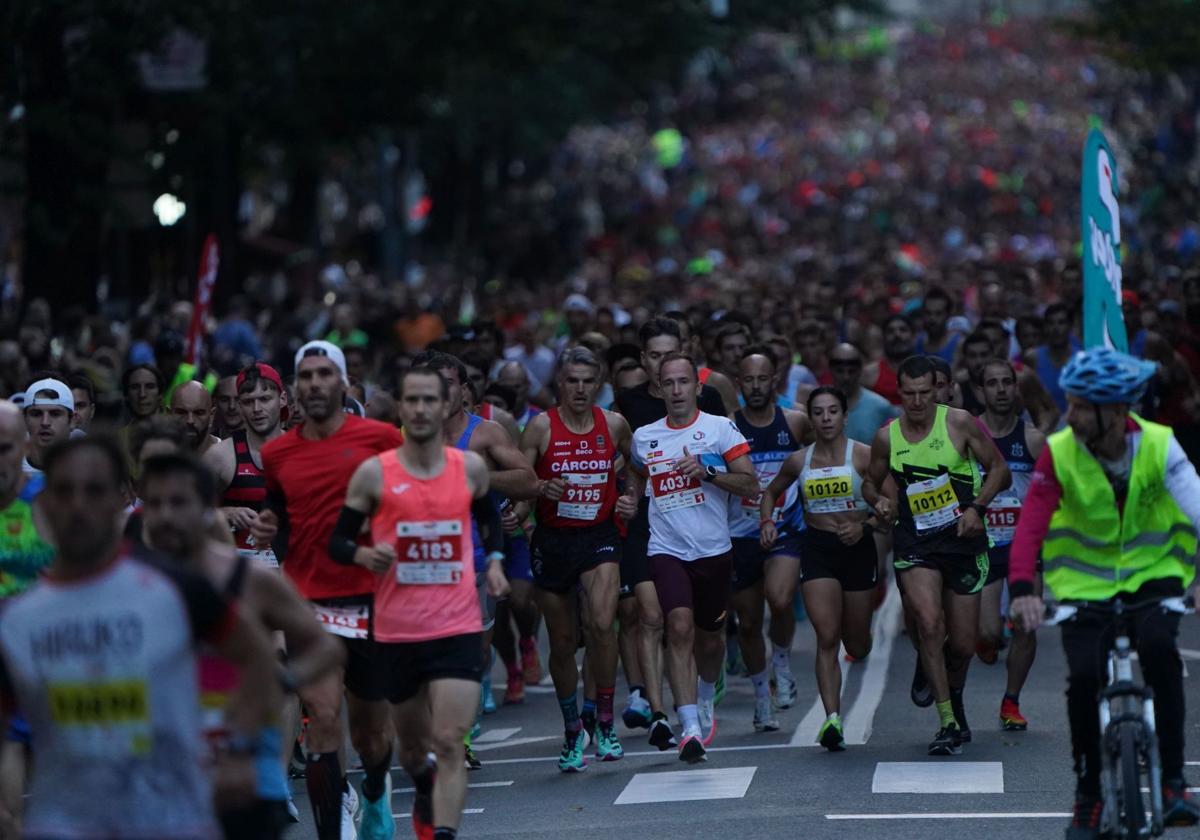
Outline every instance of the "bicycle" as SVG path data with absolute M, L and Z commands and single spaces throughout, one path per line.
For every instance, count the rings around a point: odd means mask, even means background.
M 1109 602 L 1073 601 L 1047 605 L 1047 624 L 1059 625 L 1081 614 L 1091 614 L 1110 620 L 1114 626 L 1114 639 L 1108 657 L 1108 683 L 1100 694 L 1098 705 L 1102 740 L 1101 790 L 1103 805 L 1100 829 L 1102 836 L 1127 840 L 1161 835 L 1164 830 L 1161 769 L 1156 731 L 1152 689 L 1134 680 L 1129 630 L 1130 619 L 1156 608 L 1181 614 L 1195 612 L 1190 599 L 1181 596 L 1127 604 L 1119 599 Z M 1142 796 L 1143 778 L 1147 783 L 1150 798 L 1149 821 Z

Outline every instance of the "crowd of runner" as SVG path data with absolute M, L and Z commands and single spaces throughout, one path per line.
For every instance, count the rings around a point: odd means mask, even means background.
M 767 45 L 741 55 L 733 85 L 693 90 L 686 109 L 727 114 L 689 136 L 647 135 L 632 124 L 573 135 L 559 163 L 593 225 L 571 280 L 544 288 L 454 287 L 455 311 L 405 298 L 390 325 L 377 316 L 398 301 L 356 276 L 325 272 L 330 304 L 284 313 L 237 296 L 224 308 L 198 365 L 185 361 L 186 303 L 147 312 L 123 334 L 92 318 L 54 320 L 42 301 L 30 301 L 17 336 L 0 342 L 0 508 L 9 527 L 0 535 L 0 691 L 7 725 L 0 763 L 0 837 L 273 838 L 298 817 L 287 777 L 301 774 L 319 840 L 391 838 L 393 762 L 412 780 L 416 837 L 455 838 L 482 716 L 527 700 L 523 688 L 550 676 L 564 727 L 558 770 L 578 774 L 592 761 L 619 761 L 630 737 L 700 764 L 719 730 L 778 731 L 780 713 L 815 695 L 827 715 L 811 737 L 832 753 L 846 750 L 839 660 L 870 657 L 873 611 L 898 596 L 917 659 L 910 699 L 931 711 L 929 756 L 959 756 L 982 718 L 1009 731 L 1046 724 L 1023 716 L 1019 698 L 1037 652 L 1036 620 L 1008 622 L 1005 603 L 1041 596 L 1040 542 L 1066 539 L 1063 429 L 1095 442 L 1121 505 L 1139 462 L 1123 456 L 1124 428 L 1161 448 L 1178 514 L 1162 543 L 1195 554 L 1200 444 L 1200 271 L 1162 271 L 1164 252 L 1189 259 L 1183 226 L 1142 240 L 1123 301 L 1132 357 L 1079 357 L 1082 281 L 1060 213 L 1074 163 L 1043 169 L 1111 80 L 1066 42 L 1015 23 L 966 33 L 907 33 L 893 57 L 865 76 L 814 64 L 789 68 L 825 96 L 802 112 L 771 84 L 783 72 Z M 1177 667 L 1155 672 L 1168 809 L 1181 825 L 1200 817 L 1183 778 L 1183 693 Z M 1072 714 L 1079 787 L 1075 827 L 1086 831 L 1096 797 L 1094 733 Z M 1028 102 L 998 96 L 1007 79 L 1033 84 L 1027 52 L 1063 47 Z M 969 694 L 969 665 L 1005 660 L 1004 696 Z M 790 666 L 800 613 L 812 627 L 817 657 L 811 679 Z M 719 710 L 729 679 L 752 683 L 754 716 L 732 720 Z M 1086 710 L 1095 670 L 1072 662 L 1072 703 Z M 934 77 L 951 81 L 928 103 L 906 95 Z M 1159 575 L 1182 593 L 1195 573 L 1183 564 Z M 780 107 L 753 114 L 745 99 L 760 92 Z M 1097 391 L 1096 378 L 1129 376 L 1125 390 Z M 502 695 L 490 685 L 496 656 L 507 674 Z M 1081 93 L 1076 111 L 1056 109 L 1064 90 Z M 1146 640 L 1170 660 L 1174 634 Z M 539 216 L 535 189 L 521 212 Z

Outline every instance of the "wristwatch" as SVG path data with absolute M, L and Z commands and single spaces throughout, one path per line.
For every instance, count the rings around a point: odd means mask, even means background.
M 974 510 L 979 516 L 981 520 L 985 520 L 987 509 L 985 505 L 973 501 L 966 506 Z
M 495 562 L 499 562 L 503 563 L 505 556 L 503 552 L 497 551 L 493 551 L 486 556 L 486 560 L 488 563 Z
M 719 473 L 716 467 L 712 465 L 704 465 L 705 473 L 704 479 L 710 481 L 716 478 Z

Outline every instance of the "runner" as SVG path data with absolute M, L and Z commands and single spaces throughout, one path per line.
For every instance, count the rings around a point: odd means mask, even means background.
M 648 556 L 650 496 L 646 494 L 641 499 L 635 515 L 623 516 L 628 522 L 628 531 L 621 559 L 621 599 L 618 603 L 620 644 L 630 695 L 622 717 L 628 727 L 648 725 L 650 743 L 662 751 L 676 746 L 662 702 L 662 639 L 664 622 Z M 617 400 L 618 409 L 633 431 L 666 418 L 668 410 L 659 381 L 660 363 L 668 354 L 679 354 L 683 345 L 679 324 L 669 317 L 659 316 L 648 319 L 638 330 L 642 367 L 649 378 L 644 384 L 620 390 Z M 698 402 L 700 412 L 722 416 L 726 406 L 716 388 L 703 384 Z M 646 706 L 650 707 L 650 720 L 646 720 Z
M 244 746 L 276 712 L 280 698 L 278 670 L 267 635 L 233 608 L 200 576 L 160 565 L 122 544 L 117 520 L 124 504 L 125 456 L 116 442 L 102 436 L 90 436 L 61 443 L 46 452 L 43 504 L 56 555 L 45 577 L 7 604 L 0 618 L 0 692 L 6 717 L 16 705 L 26 716 L 37 749 L 22 836 L 41 839 L 86 837 L 210 839 L 217 835 L 210 785 L 202 768 L 199 697 L 194 645 L 203 640 L 242 669 L 243 679 L 229 706 L 228 773 L 253 773 Z
M 214 394 L 216 408 L 214 427 L 220 438 L 226 439 L 234 432 L 244 428 L 245 422 L 239 408 L 237 385 L 238 373 L 220 379 Z
M 96 398 L 95 387 L 92 381 L 88 376 L 81 374 L 73 374 L 67 378 L 66 383 L 70 387 L 74 402 L 74 410 L 71 423 L 72 431 L 70 436 L 77 437 L 87 433 L 95 417 L 96 407 Z
M 958 378 L 963 408 L 976 417 L 985 411 L 982 378 L 984 365 L 994 359 L 1008 359 L 1005 351 L 1009 343 L 1009 335 L 997 321 L 982 322 L 975 332 L 963 339 L 961 352 L 963 367 Z M 1028 417 L 1042 434 L 1051 432 L 1059 425 L 1060 413 L 1051 396 L 1034 371 L 1017 361 L 1013 365 L 1015 380 L 1016 413 Z
M 852 440 L 869 445 L 880 427 L 898 415 L 897 409 L 882 396 L 862 385 L 863 363 L 861 352 L 853 344 L 843 343 L 836 346 L 830 353 L 829 364 L 833 379 L 833 386 L 839 389 L 846 398 L 847 406 L 845 420 L 846 434 Z
M 897 314 L 891 316 L 884 321 L 882 328 L 883 355 L 880 359 L 866 366 L 863 372 L 863 385 L 886 399 L 894 405 L 900 405 L 897 375 L 899 365 L 914 353 L 915 343 L 915 332 L 910 320 L 904 315 Z
M 986 580 L 988 540 L 983 521 L 989 504 L 1010 482 L 1010 473 L 998 451 L 969 413 L 934 402 L 935 367 L 930 357 L 914 356 L 902 363 L 898 374 L 902 403 L 902 415 L 879 431 L 873 442 L 870 466 L 862 486 L 863 497 L 874 507 L 880 522 L 894 522 L 894 565 L 904 604 L 916 622 L 919 644 L 918 666 L 932 686 L 941 725 L 927 752 L 931 755 L 957 755 L 968 735 L 961 695 L 970 658 L 974 655 L 979 615 L 979 595 Z M 895 481 L 899 499 L 896 507 L 881 491 L 889 473 Z M 981 482 L 980 468 L 987 471 Z
M 1038 458 L 1012 544 L 1009 575 L 1012 621 L 1031 632 L 1040 624 L 1045 607 L 1034 586 L 1039 555 L 1044 556 L 1046 585 L 1058 600 L 1136 603 L 1197 592 L 1194 561 L 1200 518 L 1200 479 L 1169 428 L 1142 419 L 1131 410 L 1142 398 L 1157 366 L 1112 349 L 1094 348 L 1078 353 L 1063 369 L 1059 383 L 1067 395 L 1067 427 L 1051 436 Z M 1133 638 L 1144 680 L 1153 693 L 1154 718 L 1161 760 L 1163 814 L 1165 825 L 1190 826 L 1200 821 L 1200 808 L 1184 780 L 1186 715 L 1183 669 L 1177 645 L 1179 614 L 1156 609 L 1138 619 Z M 1102 808 L 1100 780 L 1102 736 L 1095 703 L 1106 681 L 1103 653 L 1112 642 L 1112 628 L 1105 620 L 1083 615 L 1061 627 L 1068 669 L 1067 708 L 1077 778 L 1074 817 L 1066 835 L 1069 840 L 1099 839 Z
M 1008 466 L 1011 474 L 1011 485 L 994 499 L 987 509 L 987 529 L 992 545 L 988 552 L 989 564 L 988 577 L 981 597 L 979 637 L 975 652 L 985 664 L 994 664 L 1004 641 L 1001 597 L 1009 567 L 1009 551 L 1024 499 L 1028 491 L 1034 466 L 1046 442 L 1044 435 L 1019 416 L 1016 409 L 1016 376 L 1011 363 L 1001 359 L 994 359 L 984 365 L 981 377 L 986 408 L 980 419 Z M 1015 627 L 1007 659 L 1007 683 L 999 714 L 1001 725 L 1005 730 L 1026 730 L 1028 723 L 1019 709 L 1019 697 L 1035 658 L 1037 641 L 1035 634 L 1027 632 L 1023 627 Z M 1034 582 L 1034 591 L 1039 598 L 1042 590 L 1040 574 Z
M 26 454 L 22 467 L 25 472 L 31 474 L 40 474 L 45 454 L 51 446 L 70 438 L 75 404 L 71 389 L 61 380 L 46 378 L 31 384 L 24 394 L 23 410 L 28 439 Z
M 258 546 L 254 541 L 250 531 L 266 500 L 266 481 L 261 465 L 261 449 L 269 442 L 282 435 L 281 413 L 286 403 L 281 378 L 274 368 L 264 363 L 256 363 L 239 372 L 234 381 L 238 409 L 243 424 L 227 438 L 210 448 L 204 455 L 204 461 L 213 470 L 221 497 L 221 512 L 234 529 L 234 537 L 239 551 L 269 567 L 278 568 L 278 561 L 270 545 Z
M 0 404 L 0 516 L 5 526 L 0 533 L 0 605 L 30 588 L 52 560 L 53 548 L 48 541 L 43 517 L 37 509 L 36 500 L 44 485 L 43 475 L 26 473 L 22 468 L 27 429 L 20 408 L 4 399 Z M 14 820 L 5 835 L 18 836 L 30 744 L 28 724 L 18 712 L 10 716 L 3 743 L 0 747 L 0 804 Z
M 559 405 L 533 420 L 523 434 L 521 449 L 538 474 L 537 526 L 532 543 L 532 564 L 538 599 L 550 639 L 550 670 L 564 722 L 565 736 L 558 767 L 565 773 L 585 770 L 585 736 L 580 719 L 576 689 L 579 679 L 576 661 L 578 612 L 576 590 L 581 588 L 586 603 L 584 632 L 588 670 L 596 685 L 596 757 L 602 761 L 616 761 L 624 755 L 615 730 L 613 708 L 618 648 L 614 626 L 620 582 L 621 543 L 613 518 L 619 457 L 628 461 L 631 434 L 624 418 L 595 406 L 602 368 L 595 356 L 584 347 L 572 347 L 560 354 L 557 379 Z
M 291 692 L 342 665 L 343 649 L 315 620 L 311 609 L 282 578 L 227 544 L 209 537 L 209 525 L 215 513 L 216 486 L 209 468 L 189 454 L 153 455 L 143 463 L 142 480 L 144 534 L 150 547 L 169 556 L 191 572 L 207 578 L 227 600 L 236 601 L 242 615 L 266 631 L 283 633 L 289 653 L 283 681 Z M 250 804 L 230 803 L 238 791 L 228 789 L 239 780 L 224 772 L 218 759 L 212 773 L 225 840 L 271 840 L 279 837 L 288 821 L 289 785 L 280 757 L 284 738 L 279 716 L 258 731 L 249 746 L 255 765 L 254 801 Z M 204 648 L 200 658 L 200 687 L 204 734 L 217 757 L 228 747 L 230 734 L 226 717 L 227 704 L 242 676 L 230 661 Z
M 170 401 L 170 413 L 180 418 L 187 428 L 187 447 L 198 456 L 203 456 L 210 448 L 219 442 L 218 438 L 210 433 L 214 412 L 212 396 L 200 382 L 188 381 L 180 384 L 174 389 Z
M 824 385 L 810 393 L 806 409 L 816 435 L 815 443 L 788 457 L 764 493 L 761 504 L 761 542 L 767 549 L 777 543 L 778 529 L 770 514 L 780 496 L 797 484 L 802 495 L 806 527 L 800 536 L 802 589 L 807 611 L 817 637 L 816 675 L 819 693 L 827 716 L 818 733 L 817 741 L 831 752 L 844 750 L 843 726 L 840 715 L 841 673 L 837 655 L 843 642 L 849 655 L 860 660 L 870 653 L 873 594 L 878 575 L 878 558 L 872 533 L 876 521 L 862 495 L 861 483 L 870 461 L 871 449 L 846 437 L 846 400 L 841 391 Z
M 793 606 L 800 570 L 799 538 L 804 526 L 803 514 L 796 505 L 797 493 L 790 487 L 760 515 L 785 528 L 787 536 L 778 545 L 759 545 L 760 496 L 730 497 L 729 522 L 733 559 L 732 587 L 740 647 L 755 694 L 754 730 L 759 732 L 779 729 L 773 708 L 789 709 L 797 699 L 797 686 L 790 667 L 790 652 L 796 624 Z M 749 457 L 761 488 L 769 486 L 787 457 L 813 436 L 808 417 L 801 411 L 781 409 L 775 403 L 776 359 L 772 349 L 761 345 L 749 347 L 738 367 L 741 396 L 747 406 L 734 415 L 734 424 L 750 445 Z M 764 600 L 771 610 L 767 634 L 772 642 L 771 670 L 769 674 L 763 632 Z M 775 696 L 771 697 L 770 680 L 774 678 Z
M 950 295 L 941 287 L 933 287 L 927 291 L 922 302 L 921 310 L 925 329 L 923 333 L 917 337 L 915 353 L 937 356 L 948 365 L 953 365 L 955 358 L 955 353 L 962 336 L 960 332 L 947 330 L 953 304 Z
M 1050 394 L 1060 412 L 1065 413 L 1067 406 L 1066 394 L 1059 382 L 1062 368 L 1081 347 L 1078 341 L 1072 334 L 1073 323 L 1072 310 L 1064 303 L 1052 303 L 1043 312 L 1043 324 L 1044 344 L 1026 351 L 1024 355 L 1024 363 L 1034 371 Z
M 731 361 L 732 374 L 727 374 L 721 370 L 701 365 L 699 369 L 701 383 L 713 388 L 718 392 L 725 407 L 725 414 L 730 414 L 738 408 L 737 389 L 733 379 L 736 375 L 736 363 L 740 359 L 740 354 Z M 703 344 L 700 334 L 692 328 L 692 324 L 685 313 L 680 311 L 665 312 L 663 317 L 675 322 L 679 328 L 681 343 L 681 352 L 687 353 L 698 359 L 703 358 Z M 735 322 L 725 326 L 738 327 L 743 334 L 743 340 L 739 342 L 733 339 L 725 343 L 736 343 L 740 348 L 736 353 L 741 353 L 748 342 L 749 332 L 745 327 Z M 718 347 L 715 356 L 721 356 L 720 346 Z
M 452 840 L 456 836 L 466 792 L 466 773 L 461 758 L 462 740 L 469 729 L 478 704 L 482 671 L 481 618 L 471 566 L 473 553 L 471 513 L 488 517 L 488 466 L 478 454 L 446 446 L 442 424 L 447 412 L 461 405 L 461 396 L 438 371 L 428 367 L 414 367 L 399 377 L 400 413 L 405 433 L 404 445 L 362 462 L 353 475 L 339 519 L 328 545 L 330 557 L 344 566 L 359 566 L 373 574 L 377 583 L 375 615 L 376 661 L 384 694 L 391 705 L 401 751 L 400 760 L 417 787 L 411 817 L 419 840 Z M 486 587 L 493 598 L 501 598 L 508 589 L 498 557 L 488 562 Z M 370 520 L 370 545 L 359 545 L 358 537 L 366 520 Z M 390 782 L 383 797 L 390 817 Z
M 297 401 L 306 413 L 304 423 L 265 445 L 260 452 L 267 486 L 266 508 L 250 524 L 255 545 L 272 545 L 287 575 L 310 603 L 327 631 L 339 637 L 346 650 L 346 666 L 298 691 L 308 713 L 306 784 L 320 840 L 337 840 L 358 811 L 358 797 L 346 782 L 339 753 L 345 741 L 341 713 L 344 694 L 351 742 L 364 763 L 362 819 L 358 829 L 363 840 L 392 837 L 391 802 L 384 794 L 391 753 L 387 707 L 373 668 L 374 651 L 371 636 L 371 605 L 375 582 L 369 570 L 341 568 L 325 550 L 344 499 L 345 489 L 354 470 L 365 458 L 398 446 L 403 438 L 396 428 L 344 413 L 346 374 L 342 351 L 327 341 L 313 341 L 302 346 L 295 355 Z
M 661 359 L 657 380 L 666 399 L 668 416 L 634 432 L 627 486 L 617 513 L 631 518 L 649 483 L 652 502 L 649 513 L 650 536 L 647 550 L 663 615 L 667 618 L 668 674 L 681 726 L 680 759 L 690 763 L 701 761 L 716 732 L 714 704 L 715 684 L 723 664 L 723 626 L 729 600 L 732 559 L 728 525 L 729 494 L 752 498 L 760 492 L 746 440 L 728 418 L 704 413 L 696 405 L 702 386 L 691 357 L 673 353 Z

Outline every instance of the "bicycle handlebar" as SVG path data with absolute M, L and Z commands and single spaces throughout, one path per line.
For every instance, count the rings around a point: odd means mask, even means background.
M 1045 623 L 1049 625 L 1058 625 L 1070 620 L 1080 613 L 1090 613 L 1106 617 L 1139 613 L 1158 607 L 1177 614 L 1192 614 L 1196 612 L 1194 600 L 1189 596 L 1175 596 L 1164 598 L 1155 598 L 1130 604 L 1117 601 L 1089 601 L 1045 602 Z

